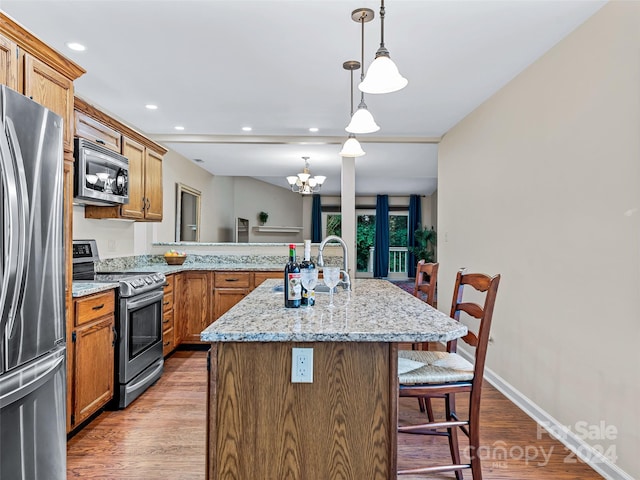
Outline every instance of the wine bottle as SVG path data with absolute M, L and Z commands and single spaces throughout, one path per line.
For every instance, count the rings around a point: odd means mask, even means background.
M 302 290 L 300 275 L 300 266 L 296 261 L 296 248 L 295 244 L 289 244 L 289 260 L 285 266 L 284 271 L 284 291 L 285 307 L 290 308 L 297 308 L 301 306 Z
M 300 265 L 301 270 L 308 269 L 315 269 L 316 267 L 314 262 L 310 258 L 311 244 L 311 240 L 304 240 L 304 255 L 303 260 Z M 306 306 L 304 305 L 313 306 L 315 303 L 315 290 L 307 291 L 303 285 L 302 290 L 302 294 L 301 305 Z

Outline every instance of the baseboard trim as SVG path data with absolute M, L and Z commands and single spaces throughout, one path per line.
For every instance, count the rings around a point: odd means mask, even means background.
M 609 480 L 634 480 L 634 478 L 619 467 L 573 432 L 568 430 L 556 419 L 545 411 L 501 377 L 490 369 L 485 367 L 484 378 L 538 424 L 546 429 L 545 426 L 551 426 L 552 431 L 547 430 L 549 434 L 559 441 L 584 462 L 605 478 Z M 458 353 L 473 364 L 474 358 L 472 354 L 462 348 L 458 348 Z M 554 434 L 554 432 L 563 432 L 560 436 Z

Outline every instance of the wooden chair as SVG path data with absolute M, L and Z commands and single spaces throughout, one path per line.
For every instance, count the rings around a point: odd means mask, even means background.
M 397 356 L 425 364 L 415 370 L 399 375 L 399 397 L 413 397 L 429 399 L 435 397 L 445 397 L 445 420 L 436 422 L 430 419 L 425 423 L 414 425 L 402 425 L 397 428 L 400 433 L 439 435 L 448 437 L 452 461 L 450 465 L 422 467 L 398 471 L 398 475 L 454 471 L 458 480 L 463 478 L 462 469 L 471 469 L 473 480 L 482 480 L 481 463 L 480 458 L 476 453 L 479 448 L 479 422 L 481 391 L 487 347 L 496 295 L 501 275 L 490 276 L 477 273 L 464 274 L 462 270 L 457 273 L 451 311 L 451 316 L 458 321 L 461 311 L 479 320 L 478 334 L 470 332 L 461 339 L 475 348 L 475 365 L 471 364 L 456 353 L 457 341 L 447 342 L 447 352 L 410 350 L 399 351 Z M 458 426 L 469 438 L 470 464 L 461 464 L 457 432 Z M 455 410 L 455 394 L 469 393 L 469 409 L 467 419 L 463 420 L 459 418 Z M 467 285 L 484 294 L 484 305 L 463 301 L 463 289 Z
M 414 289 L 413 294 L 435 308 L 437 308 L 436 290 L 437 278 L 439 263 L 426 263 L 425 260 L 421 260 L 417 263 Z
M 435 308 L 437 308 L 436 290 L 437 282 L 437 276 L 439 267 L 439 263 L 428 263 L 422 258 L 417 264 L 416 268 L 415 283 L 413 293 L 415 297 L 419 298 Z M 418 398 L 419 407 L 421 412 L 427 412 L 429 420 L 433 422 L 433 411 L 430 399 Z M 423 343 L 412 343 L 412 350 L 429 350 L 429 345 L 427 341 Z

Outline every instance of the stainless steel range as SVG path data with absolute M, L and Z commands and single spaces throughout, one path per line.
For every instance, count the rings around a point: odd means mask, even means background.
M 163 370 L 162 330 L 162 309 L 163 287 L 167 281 L 162 273 L 140 272 L 95 272 L 95 262 L 99 259 L 95 240 L 73 240 L 73 279 L 95 282 L 109 282 L 118 283 L 118 306 L 116 312 L 116 328 L 118 339 L 116 349 L 116 401 L 119 408 L 124 408 L 161 377 Z

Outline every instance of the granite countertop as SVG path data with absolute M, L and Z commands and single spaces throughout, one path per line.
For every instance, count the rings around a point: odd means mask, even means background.
M 142 272 L 157 272 L 165 274 L 165 275 L 185 271 L 195 271 L 199 270 L 214 271 L 282 271 L 284 265 L 247 263 L 247 264 L 238 263 L 228 264 L 195 262 L 191 263 L 186 262 L 182 265 L 155 264 L 130 268 L 121 271 Z M 108 283 L 84 281 L 72 281 L 72 296 L 76 298 L 85 296 L 111 289 L 118 288 L 118 283 L 112 282 Z
M 316 306 L 293 309 L 285 308 L 280 279 L 267 280 L 202 332 L 200 339 L 206 342 L 409 342 L 446 341 L 461 337 L 468 332 L 466 326 L 385 280 L 369 279 L 355 279 L 352 284 L 353 292 L 347 292 L 340 289 L 334 296 L 335 308 L 328 309 L 329 295 L 324 293 L 316 293 Z
M 119 284 L 114 282 L 104 283 L 100 282 L 78 281 L 72 281 L 72 295 L 74 298 L 81 297 L 93 294 L 112 289 L 118 288 Z

